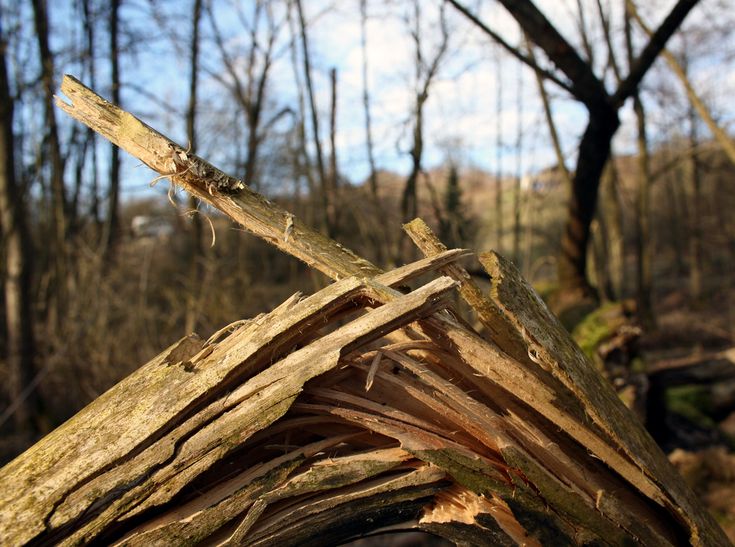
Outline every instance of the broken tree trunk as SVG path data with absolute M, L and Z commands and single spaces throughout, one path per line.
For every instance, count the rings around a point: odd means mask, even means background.
M 513 267 L 493 253 L 479 257 L 494 282 L 489 298 L 474 288 L 456 261 L 468 253 L 444 250 L 426 228 L 416 240 L 429 258 L 386 273 L 303 225 L 286 213 L 67 77 L 62 88 L 73 104 L 62 107 L 137 157 L 273 243 L 336 278 L 344 278 L 308 298 L 293 297 L 268 314 L 224 328 L 205 342 L 193 336 L 180 340 L 0 471 L 0 544 L 77 544 L 156 545 L 160 544 L 327 545 L 370 534 L 409 529 L 423 530 L 466 545 L 602 544 L 727 545 L 725 535 L 682 482 L 659 449 L 578 350 L 563 329 Z M 490 334 L 485 339 L 455 315 L 448 297 L 458 285 Z M 404 295 L 392 288 L 439 269 L 447 273 Z

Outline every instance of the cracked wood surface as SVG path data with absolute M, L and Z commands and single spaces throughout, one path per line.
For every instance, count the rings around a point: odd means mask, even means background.
M 479 257 L 494 281 L 487 298 L 457 263 L 468 252 L 445 249 L 424 225 L 414 221 L 407 229 L 428 258 L 385 273 L 274 205 L 67 76 L 61 89 L 72 101 L 58 106 L 268 241 L 340 281 L 305 299 L 296 294 L 270 313 L 225 327 L 206 341 L 192 335 L 174 344 L 0 471 L 0 544 L 71 545 L 86 543 L 125 545 L 213 544 L 232 545 L 333 545 L 365 534 L 410 529 L 424 530 L 460 543 L 478 545 L 518 545 L 568 544 L 727 545 L 724 534 L 675 475 L 640 426 L 606 422 L 634 420 L 586 362 L 537 296 L 513 268 L 492 254 Z M 449 294 L 457 286 L 490 334 L 484 339 L 448 308 Z M 392 288 L 436 270 L 447 274 L 405 295 Z
M 0 537 L 23 544 L 39 536 L 52 540 L 71 523 L 76 530 L 66 541 L 88 541 L 116 519 L 167 502 L 192 478 L 226 455 L 234 444 L 244 442 L 248 435 L 264 428 L 286 412 L 306 381 L 335 367 L 342 354 L 394 330 L 396 324 L 413 320 L 446 305 L 443 295 L 455 285 L 448 277 L 439 279 L 405 296 L 371 281 L 348 278 L 300 302 L 292 299 L 263 318 L 241 327 L 215 346 L 203 347 L 201 340 L 191 337 L 181 340 L 104 395 L 0 471 L 0 483 L 5 485 L 0 494 Z M 345 305 L 357 306 L 359 298 L 388 302 L 272 364 L 271 360 L 314 331 Z M 101 506 L 105 510 L 85 524 Z M 181 364 L 190 363 L 189 372 Z M 22 475 L 23 483 L 13 479 Z

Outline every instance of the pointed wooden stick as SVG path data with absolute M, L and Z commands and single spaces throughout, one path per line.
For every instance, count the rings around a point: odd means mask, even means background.
M 249 231 L 333 279 L 339 279 L 353 275 L 372 277 L 382 272 L 379 268 L 338 243 L 306 225 L 293 215 L 246 186 L 239 180 L 226 174 L 150 127 L 131 114 L 105 100 L 72 76 L 65 75 L 60 89 L 70 102 L 56 96 L 56 105 L 76 120 L 80 121 L 141 161 L 155 171 L 203 201 L 222 211 Z

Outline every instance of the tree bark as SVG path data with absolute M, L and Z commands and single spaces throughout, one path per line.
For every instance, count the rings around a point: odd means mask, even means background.
M 139 159 L 155 171 L 169 177 L 199 199 L 219 209 L 252 232 L 331 278 L 340 278 L 360 272 L 369 278 L 379 271 L 374 265 L 304 224 L 301 220 L 250 189 L 240 180 L 226 174 L 194 155 L 188 153 L 185 148 L 154 131 L 135 117 L 106 101 L 68 74 L 63 81 L 61 90 L 72 103 L 57 98 L 56 104 L 71 116 L 91 125 L 98 133 Z M 99 116 L 100 111 L 106 112 L 104 117 Z M 323 256 L 332 257 L 328 261 Z

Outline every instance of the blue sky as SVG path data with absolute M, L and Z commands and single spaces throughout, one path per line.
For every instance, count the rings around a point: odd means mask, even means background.
M 498 62 L 498 48 L 449 6 L 450 50 L 430 91 L 425 113 L 425 168 L 441 164 L 451 152 L 461 164 L 496 172 L 498 156 L 504 173 L 529 172 L 555 163 L 533 74 L 503 54 Z M 125 30 L 148 38 L 134 41 L 133 54 L 125 57 L 122 69 L 124 107 L 176 140 L 184 141 L 184 106 L 187 98 L 188 66 L 185 41 L 189 28 L 189 2 L 166 0 L 126 0 L 121 13 Z M 326 144 L 329 97 L 328 71 L 334 66 L 338 71 L 338 157 L 340 171 L 352 181 L 362 181 L 368 173 L 362 100 L 359 0 L 303 0 L 307 20 L 323 140 Z M 413 92 L 414 54 L 406 20 L 411 3 L 400 0 L 370 0 L 367 32 L 374 139 L 378 166 L 406 174 L 409 164 L 410 120 Z M 211 72 L 201 78 L 201 154 L 217 163 L 223 149 L 232 146 L 233 128 L 237 123 L 221 84 L 210 74 L 218 68 L 218 54 L 208 37 L 212 30 L 206 22 L 203 27 L 202 65 Z M 718 48 L 706 43 L 700 48 L 709 52 L 693 66 L 695 83 L 725 125 L 734 118 L 730 97 L 735 96 L 733 40 L 719 38 Z M 571 166 L 575 147 L 587 120 L 584 110 L 561 91 L 548 83 L 555 119 Z M 287 26 L 281 33 L 278 48 L 284 52 L 274 62 L 269 89 L 272 109 L 296 105 L 293 69 L 287 47 L 290 37 Z M 575 24 L 576 0 L 539 0 L 537 4 L 573 44 L 580 42 Z M 69 41 L 79 40 L 72 2 L 50 2 L 52 19 L 56 24 L 55 49 L 62 52 Z M 150 190 L 147 184 L 155 175 L 126 156 L 123 166 L 124 191 L 127 196 L 145 196 L 163 189 Z M 245 31 L 233 12 L 234 1 L 215 0 L 215 13 L 234 52 L 245 39 Z M 481 17 L 513 43 L 520 41 L 517 26 L 496 2 L 482 2 Z M 422 0 L 423 32 L 427 52 L 435 49 L 438 1 Z M 649 108 L 653 135 L 667 135 L 673 130 L 667 106 L 651 99 Z M 733 5 L 733 0 L 703 0 L 688 21 L 691 27 Z M 668 87 L 673 95 L 681 97 L 680 87 L 661 64 L 644 83 L 647 88 Z M 109 90 L 104 29 L 100 26 L 97 89 L 105 96 Z M 616 151 L 631 151 L 635 137 L 628 106 L 621 114 L 624 123 L 615 142 Z M 673 2 L 650 1 L 642 9 L 649 21 L 657 21 Z M 57 71 L 74 73 L 79 69 L 72 59 L 58 56 Z M 503 102 L 499 118 L 495 113 L 499 88 Z M 519 129 L 523 133 L 520 155 L 516 145 Z M 498 155 L 498 127 L 503 144 Z M 101 158 L 105 158 L 107 146 L 101 145 Z M 678 48 L 681 41 L 674 40 L 671 47 Z

